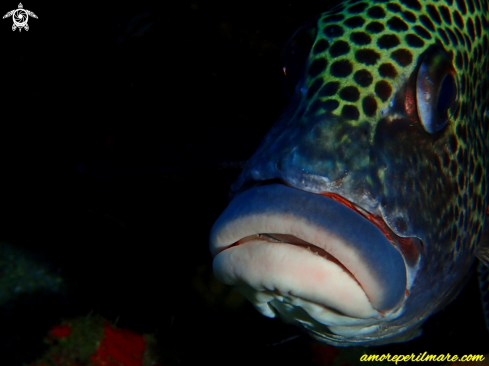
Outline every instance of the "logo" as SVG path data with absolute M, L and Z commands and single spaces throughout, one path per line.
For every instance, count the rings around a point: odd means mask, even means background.
M 8 17 L 12 16 L 13 20 L 13 24 L 12 29 L 14 32 L 18 27 L 19 33 L 23 27 L 27 32 L 29 29 L 29 27 L 27 23 L 28 21 L 29 16 L 30 16 L 37 19 L 39 17 L 32 12 L 23 8 L 23 4 L 19 3 L 18 8 L 11 11 L 4 15 L 3 18 L 4 19 Z

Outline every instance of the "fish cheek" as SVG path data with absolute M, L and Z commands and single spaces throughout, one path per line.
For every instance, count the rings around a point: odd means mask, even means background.
M 439 135 L 437 139 L 423 130 L 419 124 L 414 125 L 408 116 L 395 118 L 387 117 L 379 120 L 375 131 L 371 153 L 371 175 L 376 187 L 374 191 L 378 192 L 385 221 L 397 235 L 418 237 L 426 245 L 432 244 L 451 246 L 451 235 L 450 226 L 454 219 L 446 220 L 450 205 L 455 199 L 453 185 L 447 172 L 443 167 L 442 156 L 444 141 L 447 137 Z

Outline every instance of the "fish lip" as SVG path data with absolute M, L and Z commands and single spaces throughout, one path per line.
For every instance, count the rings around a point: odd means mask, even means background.
M 395 233 L 381 216 L 375 214 L 355 203 L 349 200 L 340 194 L 326 191 L 312 192 L 304 190 L 304 192 L 312 193 L 328 197 L 359 214 L 368 220 L 378 228 L 386 237 L 388 241 L 392 243 L 402 254 L 408 267 L 413 268 L 417 266 L 421 255 L 424 244 L 421 240 L 416 237 L 412 236 L 403 237 Z M 285 180 L 278 178 L 260 182 L 255 182 L 241 187 L 237 190 L 230 193 L 230 201 L 235 197 L 245 191 L 256 187 L 274 184 L 280 184 L 292 188 L 301 190 Z M 238 245 L 236 242 L 230 246 Z M 409 283 L 412 284 L 412 278 Z M 408 288 L 406 291 L 409 292 Z
M 386 286 L 387 290 L 396 287 L 393 296 L 386 295 L 387 300 L 383 303 L 377 303 L 375 308 L 381 313 L 385 311 L 391 311 L 398 308 L 405 299 L 405 295 L 407 295 L 406 268 L 403 257 L 399 249 L 372 220 L 368 212 L 358 207 L 341 196 L 329 193 L 325 194 L 317 194 L 308 192 L 291 187 L 287 185 L 277 184 L 275 182 L 265 185 L 257 185 L 246 190 L 241 190 L 235 194 L 228 208 L 232 207 L 231 211 L 236 210 L 241 212 L 233 212 L 223 219 L 224 213 L 216 222 L 211 230 L 210 241 L 210 247 L 212 255 L 215 258 L 228 249 L 242 245 L 239 241 L 249 235 L 244 235 L 234 240 L 226 242 L 220 242 L 219 236 L 223 228 L 237 217 L 262 210 L 268 210 L 265 206 L 253 209 L 249 212 L 236 206 L 242 203 L 246 206 L 245 201 L 251 197 L 252 203 L 259 206 L 262 203 L 256 203 L 261 199 L 274 201 L 274 205 L 281 206 L 279 196 L 283 193 L 286 195 L 296 195 L 302 199 L 306 197 L 305 201 L 312 202 L 319 200 L 327 205 L 331 205 L 331 210 L 341 210 L 340 207 L 344 207 L 342 213 L 350 218 L 354 218 L 356 225 L 360 225 L 370 235 L 374 235 L 376 241 L 373 245 L 378 246 L 382 249 L 379 253 L 386 251 L 393 258 L 388 259 L 393 262 L 388 264 L 394 273 L 395 278 L 392 282 L 399 281 L 401 288 L 398 286 Z M 366 248 L 361 247 L 364 243 L 355 248 L 351 242 L 356 254 L 361 253 L 364 257 L 366 263 L 368 255 Z M 370 301 L 369 290 L 363 287 L 364 282 L 355 275 L 352 275 L 360 285 Z M 372 270 L 379 278 L 375 279 L 381 283 L 388 283 L 390 279 L 380 278 L 381 270 Z M 343 260 L 333 255 L 352 274 L 350 265 L 345 264 Z M 277 212 L 281 214 L 285 212 L 290 213 L 285 207 L 279 207 Z M 279 189 L 280 194 L 272 194 L 272 198 L 266 196 L 275 189 Z M 309 217 L 307 213 L 302 213 L 302 218 L 315 221 L 313 217 Z M 252 232 L 249 234 L 272 234 L 272 232 L 263 231 L 261 232 Z M 254 190 L 262 190 L 264 193 L 258 193 L 246 194 Z M 236 200 L 243 201 L 238 204 L 232 203 Z M 361 240 L 353 234 L 353 240 Z M 360 266 L 369 267 L 365 263 Z M 368 223 L 362 222 L 364 218 Z M 369 262 L 373 258 L 368 258 Z M 363 267 L 362 271 L 366 271 Z
M 402 237 L 396 234 L 389 226 L 383 218 L 367 210 L 343 197 L 342 195 L 330 192 L 319 193 L 319 194 L 333 199 L 343 205 L 353 210 L 368 220 L 378 228 L 385 236 L 389 242 L 401 252 L 408 268 L 413 268 L 418 264 L 421 254 L 421 249 L 423 246 L 423 242 L 419 239 L 415 237 Z

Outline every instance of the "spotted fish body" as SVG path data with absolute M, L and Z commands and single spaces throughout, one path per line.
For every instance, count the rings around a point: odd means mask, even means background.
M 210 232 L 215 275 L 223 282 L 234 285 L 266 316 L 278 316 L 303 328 L 316 338 L 335 345 L 371 345 L 407 340 L 419 334 L 418 327 L 426 318 L 452 300 L 461 289 L 477 256 L 488 262 L 488 247 L 482 239 L 488 204 L 487 162 L 489 138 L 489 0 L 433 0 L 369 1 L 349 0 L 321 15 L 296 33 L 285 47 L 283 57 L 284 72 L 293 90 L 291 105 L 266 136 L 231 189 L 231 203 Z M 308 44 L 301 73 L 294 74 L 291 65 L 296 65 L 301 44 Z

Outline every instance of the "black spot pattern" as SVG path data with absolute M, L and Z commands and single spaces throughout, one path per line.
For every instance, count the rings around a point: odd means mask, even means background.
M 324 58 L 316 58 L 311 64 L 308 70 L 308 72 L 311 77 L 315 77 L 322 73 L 326 69 L 327 65 L 327 60 Z
M 462 54 L 459 52 L 457 52 L 457 56 L 455 56 L 455 64 L 459 70 L 460 69 L 464 66 L 463 57 L 462 59 Z
M 416 22 L 417 18 L 415 14 L 409 11 L 403 11 L 402 13 L 403 19 L 404 19 L 409 22 L 413 23 Z
M 488 20 L 486 15 L 482 15 L 482 19 L 480 20 L 482 20 L 483 28 L 487 29 L 488 27 L 489 29 L 489 20 Z
M 365 22 L 364 18 L 359 16 L 355 16 L 346 20 L 343 24 L 352 29 L 362 27 Z
M 443 28 L 438 28 L 438 33 L 443 40 L 443 41 L 446 45 L 450 44 L 450 42 L 446 33 Z
M 330 71 L 333 76 L 338 77 L 345 77 L 351 74 L 353 68 L 350 62 L 351 61 L 345 60 L 335 61 L 331 66 Z
M 462 33 L 458 30 L 460 29 L 455 28 L 455 32 L 459 41 L 460 44 L 465 45 L 465 40 Z
M 428 29 L 433 32 L 435 31 L 435 29 L 434 25 L 428 16 L 424 15 L 421 15 L 419 19 L 420 19 L 421 23 Z
M 445 28 L 445 30 L 447 33 L 453 45 L 457 46 L 458 44 L 458 40 L 454 32 L 449 28 Z
M 475 167 L 474 177 L 474 181 L 477 185 L 478 184 L 481 182 L 482 170 L 482 169 L 480 165 L 477 165 L 476 169 Z
M 473 63 L 470 63 L 468 53 L 466 52 L 463 53 L 464 61 L 464 66 L 465 70 L 468 70 L 470 66 Z
M 382 36 L 378 39 L 377 44 L 381 49 L 388 49 L 393 48 L 399 45 L 400 41 L 398 37 L 394 34 L 387 34 Z
M 392 3 L 392 2 L 387 5 L 388 10 L 390 10 L 392 12 L 401 12 L 402 9 L 399 4 L 395 3 Z
M 353 32 L 350 37 L 350 40 L 354 43 L 358 45 L 366 45 L 371 43 L 371 37 L 367 34 L 364 32 Z
M 409 27 L 408 26 L 401 18 L 397 17 L 392 17 L 387 23 L 388 28 L 396 32 L 400 32 L 408 30 Z
M 391 57 L 401 66 L 405 67 L 411 64 L 413 60 L 412 54 L 409 50 L 405 49 L 399 49 L 393 52 L 392 51 Z
M 476 26 L 477 36 L 479 38 L 481 38 L 482 34 L 482 27 L 481 23 L 480 18 L 481 17 L 477 16 L 475 22 L 476 22 Z
M 379 66 L 379 73 L 382 77 L 393 78 L 398 74 L 396 69 L 395 66 L 390 63 L 384 63 Z
M 388 100 L 392 92 L 392 89 L 391 84 L 384 80 L 380 80 L 382 81 L 377 82 L 375 86 L 375 92 L 380 99 L 384 102 Z
M 453 18 L 455 22 L 455 24 L 460 28 L 458 29 L 463 29 L 464 27 L 464 22 L 461 15 L 460 14 L 456 9 L 453 13 Z
M 469 35 L 473 41 L 474 39 L 475 41 L 475 29 L 474 24 L 471 18 L 470 17 L 467 21 L 466 25 Z
M 342 36 L 344 32 L 342 27 L 338 25 L 334 24 L 336 25 L 331 25 L 327 26 L 324 30 L 324 33 L 327 37 L 332 38 L 338 37 Z
M 336 81 L 332 82 L 329 82 L 322 87 L 319 93 L 320 96 L 325 96 L 323 97 L 332 96 L 336 94 L 339 88 L 339 82 L 334 82 Z
M 341 90 L 339 94 L 340 98 L 346 101 L 352 102 L 356 102 L 359 99 L 360 95 L 359 90 L 355 87 L 351 86 L 347 86 Z
M 354 75 L 354 79 L 357 84 L 363 87 L 366 87 L 370 85 L 373 81 L 373 77 L 369 71 L 365 69 L 357 71 Z
M 383 19 L 385 16 L 386 15 L 384 10 L 382 7 L 378 6 L 374 6 L 368 9 L 367 15 L 369 18 L 376 19 Z
M 425 39 L 430 40 L 432 37 L 430 33 L 424 28 L 418 25 L 417 25 L 413 27 L 413 30 L 420 36 Z
M 314 45 L 313 52 L 317 55 L 322 53 L 329 47 L 329 43 L 325 38 L 321 39 Z
M 355 57 L 357 61 L 367 65 L 374 65 L 380 58 L 380 54 L 375 51 L 371 49 L 360 49 L 355 53 Z
M 376 34 L 382 32 L 384 29 L 385 28 L 383 24 L 379 22 L 374 21 L 374 22 L 369 23 L 366 28 L 367 31 Z
M 411 9 L 419 11 L 420 9 L 421 11 L 421 5 L 418 0 L 401 0 L 400 2 L 407 7 Z
M 467 11 L 465 0 L 456 0 L 456 3 L 458 8 L 463 15 L 464 15 L 468 12 Z
M 469 37 L 466 33 L 463 33 L 463 35 L 465 40 L 465 44 L 468 49 L 469 52 L 472 51 L 472 43 Z
M 442 21 L 440 15 L 437 10 L 436 7 L 430 4 L 426 7 L 431 18 L 433 20 L 438 24 L 440 25 Z
M 375 114 L 377 110 L 377 104 L 376 99 L 372 96 L 366 96 L 362 101 L 362 108 L 366 116 L 372 117 L 376 115 Z
M 445 201 L 432 203 L 441 207 L 436 216 L 443 229 L 436 231 L 436 237 L 425 237 L 428 242 L 440 241 L 444 243 L 447 256 L 452 257 L 457 243 L 460 251 L 464 252 L 471 243 L 459 239 L 459 229 L 480 236 L 481 218 L 479 211 L 485 210 L 488 198 L 483 193 L 487 179 L 485 166 L 477 156 L 484 156 L 485 143 L 466 144 L 468 142 L 489 139 L 489 131 L 482 136 L 475 126 L 482 119 L 480 106 L 488 102 L 489 79 L 479 82 L 478 71 L 484 68 L 489 69 L 488 45 L 489 39 L 484 25 L 488 23 L 489 9 L 484 9 L 477 14 L 475 9 L 481 4 L 479 0 L 465 0 L 465 13 L 459 0 L 346 0 L 342 15 L 333 11 L 323 15 L 318 25 L 320 30 L 309 57 L 309 66 L 306 70 L 304 82 L 308 99 L 300 106 L 307 115 L 325 121 L 323 134 L 334 137 L 336 132 L 350 135 L 344 141 L 345 150 L 334 156 L 334 169 L 344 169 L 351 161 L 342 162 L 344 154 L 348 159 L 360 150 L 362 139 L 378 138 L 373 132 L 382 132 L 382 148 L 389 147 L 385 150 L 390 164 L 400 153 L 407 160 L 373 176 L 384 185 L 401 185 L 405 190 L 401 199 L 412 197 L 417 201 L 415 212 L 421 212 L 424 204 L 432 210 L 430 197 L 440 198 L 439 192 L 450 192 Z M 422 126 L 412 121 L 417 115 L 415 102 L 414 110 L 405 105 L 406 93 L 412 90 L 420 65 L 431 53 L 425 51 L 430 47 L 445 50 L 457 76 L 457 100 L 449 108 L 449 127 L 433 135 L 424 131 Z M 422 179 L 411 179 L 403 170 L 406 165 L 416 168 L 409 170 L 417 176 L 430 177 L 426 185 Z M 389 202 L 388 195 L 395 193 L 393 188 L 390 192 L 381 192 L 380 200 Z M 455 229 L 447 223 L 454 220 L 464 225 Z M 403 219 L 398 219 L 400 225 L 409 226 Z M 327 114 L 334 114 L 335 118 L 328 118 Z M 472 209 L 468 215 L 467 206 Z
M 357 107 L 353 105 L 344 105 L 342 109 L 341 116 L 346 119 L 351 120 L 358 120 L 359 116 L 359 112 Z
M 330 47 L 329 52 L 332 57 L 337 57 L 348 53 L 350 49 L 348 43 L 342 40 L 336 42 Z
M 324 101 L 322 105 L 322 109 L 323 109 L 330 112 L 333 111 L 339 107 L 339 103 L 338 101 L 333 99 L 329 99 L 329 100 Z
M 449 145 L 450 151 L 453 155 L 458 149 L 458 141 L 455 135 L 451 134 L 449 138 Z
M 421 38 L 414 34 L 407 34 L 405 38 L 407 43 L 409 46 L 417 48 L 422 47 L 424 46 L 424 42 Z
M 441 6 L 440 5 L 439 10 L 444 21 L 447 25 L 451 25 L 452 24 L 452 20 L 450 10 L 445 6 Z

